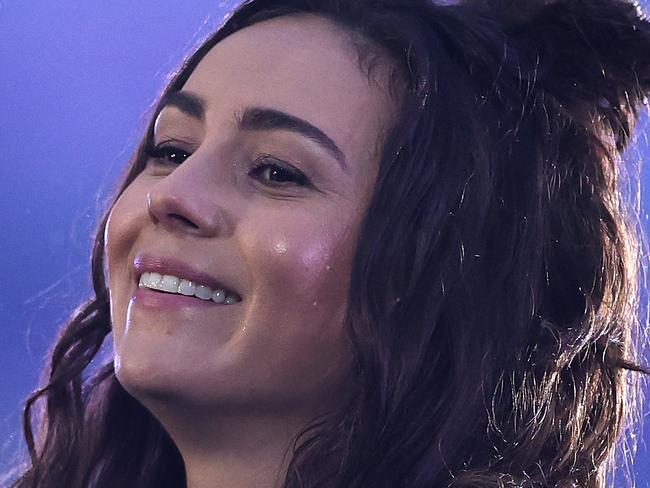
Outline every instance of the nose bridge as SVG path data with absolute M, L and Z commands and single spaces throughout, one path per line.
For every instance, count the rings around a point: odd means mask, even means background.
M 214 151 L 208 151 L 206 146 L 198 150 L 181 164 L 154 185 L 147 194 L 147 208 L 153 221 L 171 231 L 208 237 L 231 232 L 231 220 L 228 209 L 228 201 L 232 201 L 229 167 L 224 162 L 215 160 Z

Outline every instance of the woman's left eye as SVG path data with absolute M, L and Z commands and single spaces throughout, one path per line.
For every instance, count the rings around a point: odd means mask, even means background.
M 177 147 L 169 145 L 148 145 L 145 149 L 145 153 L 148 157 L 156 160 L 160 160 L 174 164 L 180 164 L 186 160 L 191 154 Z
M 300 171 L 293 167 L 270 156 L 262 156 L 256 160 L 254 166 L 248 174 L 255 178 L 262 181 L 265 185 L 273 187 L 280 187 L 291 186 L 308 187 L 312 186 L 310 180 Z

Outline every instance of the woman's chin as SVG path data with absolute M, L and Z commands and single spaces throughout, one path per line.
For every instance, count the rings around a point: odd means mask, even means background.
M 150 401 L 165 400 L 179 395 L 183 379 L 178 377 L 178 374 L 167 370 L 141 356 L 135 359 L 115 356 L 115 374 L 116 378 L 123 388 L 133 397 L 146 404 Z

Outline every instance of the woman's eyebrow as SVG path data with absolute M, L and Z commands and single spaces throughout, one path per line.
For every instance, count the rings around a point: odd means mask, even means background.
M 195 94 L 185 91 L 171 91 L 164 96 L 160 106 L 159 113 L 167 106 L 172 106 L 177 108 L 188 115 L 201 121 L 204 121 L 205 117 L 205 111 L 206 103 L 202 98 Z
M 235 116 L 238 126 L 242 130 L 256 131 L 271 130 L 286 130 L 294 132 L 314 141 L 331 154 L 345 172 L 348 168 L 345 156 L 332 139 L 317 127 L 302 119 L 292 115 L 275 109 L 263 107 L 247 107 L 242 114 L 236 112 Z
M 247 107 L 243 113 L 235 112 L 235 119 L 240 130 L 251 131 L 278 130 L 288 130 L 299 134 L 315 142 L 325 149 L 338 163 L 341 168 L 347 172 L 348 167 L 345 155 L 331 138 L 321 130 L 303 119 L 279 110 L 265 107 Z M 173 106 L 190 116 L 201 121 L 205 121 L 206 101 L 199 96 L 189 91 L 173 91 L 164 96 L 160 111 L 167 106 Z

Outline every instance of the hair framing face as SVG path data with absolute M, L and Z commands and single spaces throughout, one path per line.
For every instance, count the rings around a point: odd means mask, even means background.
M 211 38 L 191 55 L 164 92 L 162 101 L 181 88 L 199 62 L 216 43 L 248 25 L 278 16 L 306 13 L 329 18 L 395 64 L 395 84 L 401 86 L 401 113 L 384 144 L 375 191 L 361 228 L 351 279 L 347 324 L 355 349 L 356 390 L 348 406 L 317 422 L 302 435 L 288 470 L 284 487 L 331 486 L 561 486 L 604 487 L 616 444 L 622 438 L 626 418 L 636 413 L 636 342 L 640 237 L 629 223 L 634 216 L 620 198 L 618 182 L 625 175 L 621 155 L 629 141 L 639 107 L 650 89 L 650 25 L 633 3 L 612 0 L 539 2 L 536 9 L 520 8 L 519 3 L 475 2 L 444 6 L 422 0 L 341 2 L 337 1 L 255 0 L 243 3 Z M 27 399 L 24 420 L 31 465 L 12 488 L 78 486 L 93 481 L 93 486 L 148 486 L 182 486 L 185 473 L 176 449 L 159 424 L 115 381 L 113 364 L 107 364 L 96 376 L 82 382 L 82 374 L 111 330 L 103 261 L 105 217 L 98 228 L 92 261 L 95 296 L 70 319 L 53 349 L 48 384 Z M 116 199 L 142 170 L 151 125 L 116 191 Z M 49 402 L 37 449 L 30 422 L 30 410 L 41 396 Z M 372 58 L 360 53 L 360 64 L 372 70 Z

